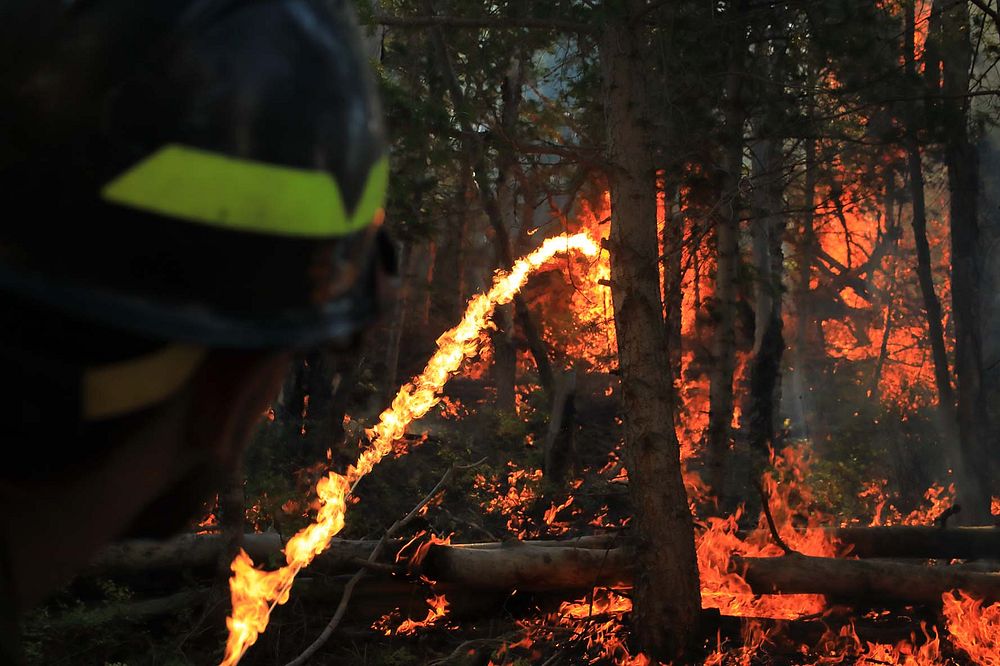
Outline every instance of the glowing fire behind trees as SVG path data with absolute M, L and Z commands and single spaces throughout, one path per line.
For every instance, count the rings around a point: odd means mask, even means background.
M 904 224 L 901 238 L 894 242 L 871 198 L 856 183 L 840 182 L 840 192 L 821 192 L 822 202 L 815 221 L 820 255 L 811 277 L 812 299 L 825 300 L 844 316 L 819 318 L 817 347 L 834 370 L 878 362 L 878 374 L 857 373 L 856 383 L 874 402 L 903 412 L 935 403 L 933 374 L 914 283 L 909 247 L 912 242 Z M 591 257 L 600 256 L 586 271 L 570 273 L 567 287 L 539 290 L 530 301 L 547 315 L 542 323 L 548 343 L 590 371 L 614 373 L 616 340 L 608 288 L 609 264 L 590 238 L 607 236 L 610 207 L 606 194 L 583 204 L 567 228 L 589 232 L 588 249 L 576 248 Z M 696 468 L 708 412 L 707 349 L 712 333 L 711 318 L 714 260 L 703 229 L 688 227 L 682 249 L 683 278 L 680 308 L 683 344 L 680 354 L 678 437 L 685 466 L 684 479 L 693 508 L 712 499 Z M 745 540 L 739 537 L 738 514 L 699 521 L 697 544 L 704 605 L 735 616 L 793 619 L 825 611 L 826 603 L 820 595 L 755 595 L 733 564 L 733 556 L 770 557 L 783 554 L 762 528 Z M 771 461 L 773 470 L 762 480 L 782 537 L 794 549 L 806 554 L 831 557 L 843 554 L 820 527 L 837 522 L 814 507 L 805 478 L 810 470 L 801 445 L 781 450 Z M 623 664 L 648 662 L 625 649 L 622 615 L 630 610 L 629 599 L 605 592 L 598 603 L 591 599 L 565 605 L 559 624 L 573 627 L 595 650 L 604 645 L 601 657 Z M 398 409 L 399 396 L 373 433 L 373 446 L 346 477 L 328 476 L 318 489 L 325 506 L 337 506 L 333 519 L 343 522 L 343 499 L 351 485 L 390 450 L 389 438 L 436 403 L 436 389 L 421 393 L 419 379 Z M 925 633 L 923 639 L 894 645 L 869 644 L 849 632 L 837 637 L 837 656 L 815 663 L 842 663 L 846 656 L 898 664 L 941 664 L 938 634 Z M 875 506 L 872 524 L 930 524 L 951 502 L 953 488 L 937 484 L 927 491 L 925 507 L 901 514 L 888 503 L 883 479 L 873 481 L 862 498 Z M 274 604 L 286 601 L 290 584 L 280 577 L 298 571 L 292 563 L 277 572 L 257 572 L 247 558 L 234 561 L 235 582 L 241 576 L 258 590 L 252 617 L 264 617 L 258 631 L 251 620 L 230 619 L 230 626 L 245 626 L 255 639 Z M 537 479 L 538 471 L 512 469 L 506 494 L 496 491 L 486 510 L 504 514 L 509 532 L 521 536 L 546 533 L 545 527 L 528 524 L 523 506 L 536 499 L 527 482 Z M 750 621 L 740 649 L 718 650 L 708 663 L 748 663 L 768 641 L 769 631 Z M 945 224 L 932 216 L 929 231 L 946 319 L 949 287 L 945 269 L 949 260 Z M 443 383 L 463 359 L 480 351 L 480 325 L 463 330 L 477 329 L 464 350 L 439 351 L 451 370 L 436 369 L 431 381 Z M 1000 609 L 984 608 L 966 635 L 979 636 Z M 230 637 L 237 660 L 254 639 L 237 639 Z M 561 506 L 551 504 L 548 528 L 564 529 L 555 518 Z M 307 545 L 298 556 L 310 561 L 323 547 Z M 535 641 L 545 640 L 546 634 L 528 623 L 523 627 Z M 334 523 L 316 532 L 327 540 L 341 528 Z M 470 313 L 494 296 L 496 288 L 470 305 Z M 518 278 L 519 283 L 555 253 L 551 252 Z M 627 471 L 611 462 L 608 466 L 623 480 Z M 739 367 L 745 367 L 748 351 L 738 350 Z M 962 650 L 960 632 L 948 637 Z M 739 426 L 739 402 L 734 409 L 734 428 Z M 743 379 L 737 372 L 737 393 L 743 393 Z M 485 323 L 490 314 L 477 311 L 478 322 Z M 470 315 L 448 335 L 458 335 Z M 551 262 L 551 270 L 558 271 L 563 264 Z M 595 624 L 591 610 L 604 618 Z M 485 478 L 476 484 L 487 490 Z M 297 552 L 291 545 L 285 557 Z
M 372 443 L 343 475 L 332 472 L 318 482 L 316 489 L 320 504 L 315 521 L 292 537 L 284 547 L 286 565 L 274 571 L 256 569 L 249 555 L 241 550 L 232 563 L 233 575 L 230 582 L 233 615 L 226 620 L 229 634 L 222 666 L 236 664 L 267 626 L 271 609 L 287 601 L 296 575 L 329 546 L 330 540 L 343 529 L 347 497 L 360 479 L 366 475 L 386 456 L 393 452 L 393 445 L 404 435 L 407 425 L 426 414 L 438 402 L 440 392 L 448 380 L 459 368 L 463 360 L 476 354 L 495 307 L 509 302 L 523 287 L 530 275 L 558 254 L 574 252 L 593 258 L 601 252 L 598 244 L 586 233 L 548 238 L 538 249 L 516 262 L 508 273 L 498 272 L 490 291 L 472 298 L 461 322 L 438 338 L 438 347 L 421 374 L 403 387 L 369 433 Z

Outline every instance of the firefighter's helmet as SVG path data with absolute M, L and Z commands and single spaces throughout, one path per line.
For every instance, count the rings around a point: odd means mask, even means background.
M 5 21 L 7 50 L 0 68 L 0 174 L 6 211 L 0 229 L 0 291 L 75 317 L 159 339 L 233 348 L 302 347 L 352 335 L 368 322 L 375 308 L 376 229 L 380 223 L 388 173 L 380 110 L 352 8 L 347 0 L 13 0 L 32 21 Z

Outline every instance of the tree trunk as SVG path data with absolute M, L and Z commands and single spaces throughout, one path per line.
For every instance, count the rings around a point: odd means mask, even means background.
M 754 285 L 755 305 L 755 337 L 749 375 L 749 402 L 746 412 L 746 428 L 751 454 L 765 462 L 769 447 L 773 446 L 778 423 L 780 400 L 781 361 L 784 349 L 782 310 L 782 283 L 784 271 L 783 245 L 785 221 L 781 214 L 782 202 L 782 190 L 779 172 L 781 165 L 780 145 L 771 140 L 763 140 L 754 147 L 754 166 L 758 172 L 754 180 L 754 208 L 751 226 L 756 277 Z
M 810 97 L 807 102 L 807 126 L 810 136 L 805 137 L 803 210 L 797 256 L 797 278 L 795 282 L 795 298 L 796 326 L 794 352 L 794 364 L 791 381 L 794 394 L 793 409 L 793 422 L 798 436 L 808 439 L 812 438 L 812 374 L 810 370 L 811 350 L 809 331 L 812 326 L 811 289 L 812 269 L 815 258 L 816 238 L 814 226 L 817 184 L 817 140 L 811 134 L 815 131 L 814 124 L 816 106 L 814 97 Z M 815 85 L 816 75 L 811 70 L 809 80 L 811 85 Z
M 412 243 L 407 242 L 403 245 L 400 255 L 400 265 L 402 274 L 399 292 L 396 297 L 392 318 L 390 324 L 390 334 L 386 352 L 385 369 L 385 385 L 383 389 L 384 402 L 389 402 L 395 394 L 398 388 L 399 360 L 409 304 L 412 278 L 411 267 Z
M 987 444 L 986 406 L 982 404 L 981 379 L 982 361 L 980 276 L 977 261 L 979 238 L 978 203 L 978 154 L 970 139 L 968 128 L 968 97 L 972 55 L 968 6 L 966 2 L 948 3 L 946 9 L 942 0 L 934 2 L 934 11 L 942 10 L 940 43 L 943 77 L 941 126 L 945 149 L 950 199 L 953 318 L 955 327 L 956 371 L 958 390 L 957 410 L 961 460 L 959 497 L 963 510 L 960 517 L 963 522 L 985 523 L 990 517 L 991 464 L 990 448 Z
M 492 377 L 496 393 L 495 409 L 500 413 L 514 416 L 516 407 L 516 379 L 517 357 L 512 336 L 514 321 L 511 305 L 498 307 L 494 314 L 493 319 L 496 329 L 490 335 L 493 345 L 493 358 Z
M 543 446 L 544 473 L 545 477 L 555 482 L 562 482 L 570 471 L 576 467 L 576 450 L 574 432 L 576 428 L 575 408 L 576 386 L 576 370 L 572 369 L 563 373 L 559 382 L 553 399 L 548 427 Z
M 934 374 L 941 411 L 947 421 L 954 420 L 954 401 L 944 340 L 941 305 L 934 287 L 927 230 L 924 183 L 921 153 L 917 135 L 917 117 L 914 101 L 908 101 L 905 113 L 906 122 L 904 145 L 907 155 L 912 211 L 912 220 L 917 256 L 917 273 L 927 318 L 929 338 L 934 365 Z M 914 58 L 915 9 L 913 2 L 908 2 L 905 9 L 906 17 L 904 53 L 905 71 L 909 81 L 916 83 L 917 79 Z
M 667 350 L 672 384 L 675 388 L 680 377 L 682 346 L 682 333 L 683 269 L 682 264 L 685 229 L 685 217 L 682 206 L 674 201 L 679 194 L 676 182 L 668 181 L 663 188 L 666 208 L 662 239 L 663 251 L 662 264 L 666 327 Z M 668 171 L 664 177 L 670 179 L 677 178 L 676 174 Z
M 514 172 L 516 166 L 514 157 L 508 145 L 504 145 L 498 152 L 497 166 L 498 172 L 495 197 L 499 216 L 490 213 L 490 219 L 496 232 L 498 225 L 502 225 L 503 234 L 498 233 L 496 240 L 496 259 L 498 267 L 509 268 L 514 254 L 512 238 L 517 236 L 518 214 L 516 183 Z M 514 310 L 516 306 L 506 305 L 497 308 L 493 319 L 497 327 L 491 336 L 494 343 L 494 359 L 493 376 L 497 393 L 496 408 L 502 413 L 513 415 L 515 411 L 515 393 L 517 357 L 513 342 Z M 507 71 L 502 85 L 503 99 L 500 117 L 501 129 L 505 137 L 512 137 L 516 129 L 525 72 L 522 58 L 514 57 Z M 487 185 L 482 178 L 480 188 Z
M 219 524 L 224 545 L 216 561 L 217 582 L 224 588 L 231 574 L 230 566 L 233 559 L 244 545 L 245 515 L 245 498 L 244 479 L 241 465 L 236 472 L 230 474 L 226 483 L 220 491 L 217 501 L 219 513 Z
M 633 621 L 640 648 L 656 659 L 684 663 L 693 649 L 699 621 L 700 595 L 691 516 L 681 474 L 680 453 L 673 422 L 673 404 L 660 293 L 657 248 L 656 169 L 652 159 L 651 116 L 644 82 L 648 76 L 643 41 L 628 16 L 610 15 L 599 43 L 611 178 L 611 232 L 608 244 L 611 258 L 611 287 L 615 316 L 625 422 L 626 462 L 630 477 L 629 487 L 635 513 L 636 575 Z M 637 0 L 629 0 L 625 6 L 632 13 L 644 5 Z
M 713 313 L 715 324 L 713 343 L 713 360 L 710 373 L 710 408 L 707 447 L 709 483 L 721 504 L 726 502 L 726 461 L 731 442 L 734 405 L 733 385 L 736 356 L 736 335 L 737 281 L 739 262 L 739 225 L 741 209 L 740 185 L 743 159 L 743 128 L 745 117 L 742 103 L 743 71 L 745 65 L 746 27 L 743 22 L 743 0 L 735 0 L 729 4 L 728 18 L 732 26 L 729 41 L 728 72 L 726 76 L 724 108 L 725 123 L 723 145 L 721 201 L 716 218 L 716 275 Z

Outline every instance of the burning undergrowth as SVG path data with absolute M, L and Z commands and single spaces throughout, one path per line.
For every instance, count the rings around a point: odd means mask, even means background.
M 279 638 L 263 637 L 269 651 L 285 652 L 280 636 L 299 644 L 318 630 L 300 609 L 277 608 L 289 598 L 290 582 L 342 526 L 348 502 L 352 507 L 344 537 L 375 540 L 452 466 L 483 460 L 473 468 L 454 475 L 449 485 L 426 502 L 390 555 L 368 564 L 369 577 L 381 576 L 386 586 L 358 599 L 347 624 L 371 643 L 386 638 L 415 644 L 414 664 L 440 659 L 485 664 L 552 663 L 649 664 L 630 642 L 631 601 L 627 583 L 607 585 L 578 580 L 556 589 L 536 582 L 532 589 L 467 588 L 439 578 L 423 562 L 447 542 L 510 546 L 536 540 L 577 548 L 584 538 L 599 567 L 623 557 L 632 514 L 615 373 L 603 263 L 588 265 L 568 302 L 581 313 L 579 322 L 569 315 L 563 325 L 580 327 L 581 336 L 562 345 L 560 358 L 577 370 L 572 416 L 558 429 L 551 428 L 553 396 L 540 389 L 528 353 L 520 353 L 519 383 L 513 411 L 497 410 L 486 354 L 466 378 L 454 381 L 436 403 L 444 382 L 457 367 L 461 353 L 425 387 L 420 381 L 407 389 L 420 403 L 366 419 L 362 415 L 347 425 L 349 444 L 319 463 L 297 468 L 286 494 L 252 497 L 247 522 L 254 531 L 288 534 L 305 527 L 307 545 L 286 547 L 286 568 L 269 571 L 252 569 L 247 559 L 238 560 L 238 574 L 247 580 L 255 618 L 230 620 L 236 634 L 227 663 L 234 663 L 273 613 Z M 766 594 L 752 576 L 753 561 L 800 557 L 849 558 L 853 553 L 829 529 L 839 525 L 933 525 L 952 509 L 955 488 L 949 483 L 933 483 L 915 502 L 885 477 L 873 478 L 877 463 L 865 464 L 854 483 L 826 484 L 842 436 L 815 420 L 813 438 L 800 437 L 787 426 L 781 433 L 782 444 L 765 460 L 753 459 L 736 472 L 744 477 L 743 496 L 732 511 L 716 502 L 705 481 L 702 437 L 708 421 L 708 387 L 702 314 L 686 289 L 683 326 L 687 350 L 680 358 L 678 439 L 686 468 L 684 480 L 696 520 L 696 542 L 705 617 L 704 663 L 712 665 L 882 663 L 906 665 L 997 664 L 998 607 L 950 590 L 940 597 L 941 611 L 893 601 L 849 605 L 816 593 Z M 331 605 L 324 574 L 305 574 L 304 602 L 324 616 Z M 346 477 L 325 472 L 337 456 L 359 460 Z M 403 433 L 409 419 L 426 414 L 416 434 Z M 323 478 L 319 500 L 302 491 L 318 478 Z M 738 354 L 737 381 L 745 382 L 747 354 Z M 328 522 L 313 539 L 309 530 L 317 515 Z M 476 357 L 486 340 L 477 330 L 471 356 Z M 871 359 L 835 358 L 835 364 L 864 363 Z M 198 529 L 216 529 L 217 522 L 206 517 Z M 485 583 L 501 571 L 484 570 Z M 737 408 L 732 426 L 739 428 L 741 415 Z M 377 474 L 366 475 L 384 457 Z M 265 661 L 251 653 L 248 664 Z
M 888 478 L 871 478 L 880 461 L 905 458 L 861 439 L 897 411 L 902 425 L 934 407 L 924 354 L 913 341 L 920 335 L 920 323 L 902 319 L 894 294 L 868 288 L 884 281 L 903 282 L 909 269 L 886 250 L 897 236 L 872 232 L 867 209 L 840 205 L 820 213 L 820 219 L 840 220 L 844 234 L 829 229 L 820 235 L 821 248 L 835 272 L 846 273 L 861 258 L 869 263 L 863 284 L 856 280 L 831 297 L 852 315 L 844 319 L 820 318 L 816 330 L 831 353 L 788 369 L 787 377 L 812 419 L 778 429 L 779 448 L 764 462 L 755 451 L 734 466 L 737 498 L 716 499 L 705 482 L 703 438 L 708 422 L 714 312 L 711 254 L 702 243 L 683 244 L 682 265 L 694 268 L 681 290 L 678 399 L 681 418 L 677 429 L 689 498 L 697 524 L 696 541 L 704 607 L 728 617 L 753 618 L 740 623 L 739 638 L 717 632 L 714 646 L 707 642 L 708 663 L 751 663 L 761 655 L 788 654 L 777 647 L 786 623 L 827 618 L 832 601 L 817 593 L 763 594 L 750 578 L 750 563 L 795 555 L 831 559 L 852 553 L 829 530 L 834 526 L 855 522 L 874 525 L 918 525 L 946 519 L 953 504 L 954 486 L 930 485 L 919 505 L 907 510 Z M 614 336 L 607 283 L 610 276 L 606 254 L 593 253 L 585 271 L 555 264 L 542 270 L 538 289 L 525 295 L 531 307 L 547 312 L 543 333 L 554 354 L 586 379 L 606 377 L 604 388 L 576 387 L 569 423 L 545 430 L 564 410 L 550 405 L 560 397 L 531 388 L 516 392 L 513 412 L 488 408 L 499 389 L 490 385 L 490 369 L 495 360 L 487 343 L 488 322 L 480 327 L 467 377 L 481 395 L 456 393 L 445 398 L 437 415 L 444 426 L 427 432 L 436 454 L 466 461 L 485 454 L 485 465 L 422 517 L 427 527 L 460 540 L 510 541 L 627 532 L 630 512 L 627 496 L 628 466 L 621 449 L 621 416 L 616 414 Z M 624 626 L 630 602 L 620 591 L 589 591 L 586 597 L 516 620 L 521 637 L 493 655 L 503 663 L 518 650 L 551 644 L 594 662 L 641 663 L 644 658 L 628 649 Z M 813 640 L 798 643 L 800 663 L 831 663 L 853 659 L 899 663 L 943 663 L 950 658 L 942 622 L 891 643 L 864 640 L 849 621 Z M 382 442 L 382 451 L 354 477 L 362 506 L 391 493 L 377 491 L 422 484 L 409 457 L 402 479 L 360 480 L 384 454 L 409 451 L 414 443 Z M 408 619 L 392 630 L 392 615 L 382 617 L 381 630 L 397 635 L 439 623 L 447 596 L 428 593 L 427 615 Z M 576 223 L 596 235 L 606 234 L 607 197 L 584 204 Z M 733 382 L 743 388 L 750 380 L 751 331 L 738 332 Z M 518 355 L 520 377 L 531 377 L 538 369 L 524 349 Z M 743 403 L 733 404 L 732 429 L 746 428 Z M 839 397 L 855 389 L 865 389 L 864 409 Z M 831 378 L 838 390 L 815 392 L 816 376 Z M 263 596 L 283 604 L 287 583 Z M 370 530 L 375 527 L 361 513 L 355 525 Z M 392 427 L 401 431 L 407 422 L 389 414 Z M 922 476 L 895 469 L 895 480 Z M 448 376 L 435 383 L 433 403 Z M 853 466 L 837 460 L 849 456 Z

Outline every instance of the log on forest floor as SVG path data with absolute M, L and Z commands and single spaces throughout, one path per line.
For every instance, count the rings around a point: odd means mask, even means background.
M 167 570 L 214 568 L 228 540 L 219 534 L 187 534 L 167 540 L 129 540 L 120 542 L 106 548 L 92 560 L 81 576 L 88 577 Z M 368 557 L 378 542 L 374 540 L 355 540 L 333 539 L 328 549 L 319 556 L 310 569 L 316 571 L 344 571 L 358 568 L 353 564 Z M 276 532 L 246 534 L 243 538 L 243 547 L 255 562 L 265 567 L 278 565 L 283 562 L 282 551 L 285 542 Z M 517 542 L 543 547 L 566 548 L 606 548 L 621 542 L 620 538 L 609 536 L 584 536 L 573 539 Z M 505 547 L 502 542 L 485 542 L 462 545 L 467 548 L 492 549 Z M 405 539 L 390 540 L 388 551 L 399 548 L 405 543 Z
M 734 569 L 745 570 L 745 577 L 755 594 L 823 594 L 840 600 L 937 604 L 945 592 L 959 588 L 989 603 L 1000 602 L 1000 573 L 987 573 L 956 567 L 933 567 L 901 562 L 826 558 L 790 555 L 776 558 L 734 558 Z M 588 588 L 594 586 L 628 586 L 631 576 L 631 555 L 626 549 L 614 548 L 609 550 L 554 548 L 521 545 L 498 549 L 472 549 L 455 546 L 433 545 L 424 562 L 423 574 L 432 579 L 456 584 L 462 587 L 488 589 L 550 590 L 558 588 Z
M 864 558 L 929 559 L 975 559 L 1000 560 L 1000 527 L 987 526 L 946 528 L 926 526 L 884 526 L 872 527 L 853 526 L 822 528 L 827 534 L 849 550 L 848 556 Z M 743 541 L 758 531 L 739 531 L 739 536 Z
M 865 558 L 925 559 L 969 559 L 1000 560 L 1000 527 L 968 527 L 952 528 L 893 526 L 889 527 L 862 527 L 828 528 L 832 536 L 851 548 L 850 555 Z M 191 534 L 164 541 L 128 540 L 107 548 L 92 563 L 86 574 L 95 575 L 117 572 L 137 572 L 166 569 L 192 569 L 214 567 L 227 541 L 219 534 Z M 334 539 L 330 549 L 320 557 L 317 567 L 339 569 L 346 563 L 367 557 L 376 541 Z M 244 535 L 244 547 L 255 561 L 266 565 L 280 563 L 283 542 L 279 534 L 271 533 Z M 625 538 L 620 535 L 592 535 L 563 540 L 529 541 L 524 543 L 540 547 L 601 549 L 621 545 Z M 465 544 L 463 548 L 493 549 L 504 547 L 501 543 Z M 741 538 L 746 538 L 750 533 L 742 531 Z
M 855 527 L 833 528 L 832 533 L 843 545 L 851 547 L 850 554 L 859 557 L 912 558 L 929 559 L 982 559 L 995 560 L 1000 559 L 1000 527 L 968 527 L 948 528 L 913 526 L 891 526 L 887 527 Z
M 419 572 L 433 580 L 472 590 L 520 590 L 528 592 L 589 589 L 595 586 L 628 587 L 631 580 L 631 553 L 613 536 L 596 536 L 560 541 L 513 542 L 431 546 Z M 734 569 L 743 571 L 755 594 L 823 594 L 839 600 L 915 603 L 937 603 L 944 592 L 960 588 L 990 603 L 1000 601 L 1000 572 L 985 572 L 974 566 L 927 566 L 913 562 L 824 558 L 793 555 L 774 558 L 734 558 Z M 224 541 L 220 538 L 187 537 L 157 546 L 152 543 L 124 545 L 105 552 L 91 567 L 91 573 L 136 572 L 160 567 L 175 568 L 197 564 L 212 566 Z M 318 557 L 313 570 L 330 573 L 357 570 L 357 561 L 366 558 L 376 542 L 334 540 L 329 551 Z M 247 546 L 257 562 L 278 561 L 281 543 L 276 534 L 248 535 Z M 989 530 L 974 533 L 965 529 L 905 528 L 921 535 L 926 530 L 963 535 L 961 539 L 990 539 Z
M 82 575 L 90 576 L 159 570 L 197 569 L 214 567 L 229 542 L 228 538 L 220 534 L 186 534 L 166 541 L 146 540 L 128 540 L 106 547 L 89 565 Z M 284 543 L 280 535 L 273 532 L 257 534 L 246 534 L 243 538 L 243 547 L 255 562 L 265 565 L 283 563 L 282 551 Z M 368 556 L 377 542 L 336 539 L 321 561 L 335 566 Z
M 82 576 L 92 577 L 164 570 L 203 569 L 215 567 L 228 539 L 218 534 L 187 534 L 163 541 L 147 540 L 127 540 L 105 548 L 89 565 Z M 340 572 L 358 568 L 353 563 L 367 558 L 377 544 L 377 540 L 356 540 L 334 539 L 327 550 L 318 557 L 313 566 L 313 570 Z M 258 534 L 246 534 L 243 538 L 243 547 L 256 563 L 266 566 L 283 563 L 282 550 L 284 543 L 279 533 L 269 532 Z M 590 535 L 570 539 L 516 542 L 541 547 L 568 548 L 608 548 L 623 543 L 623 538 L 613 535 Z M 506 547 L 500 541 L 464 545 L 465 548 L 492 549 Z M 406 541 L 402 539 L 396 539 L 387 544 L 387 551 L 396 552 Z

